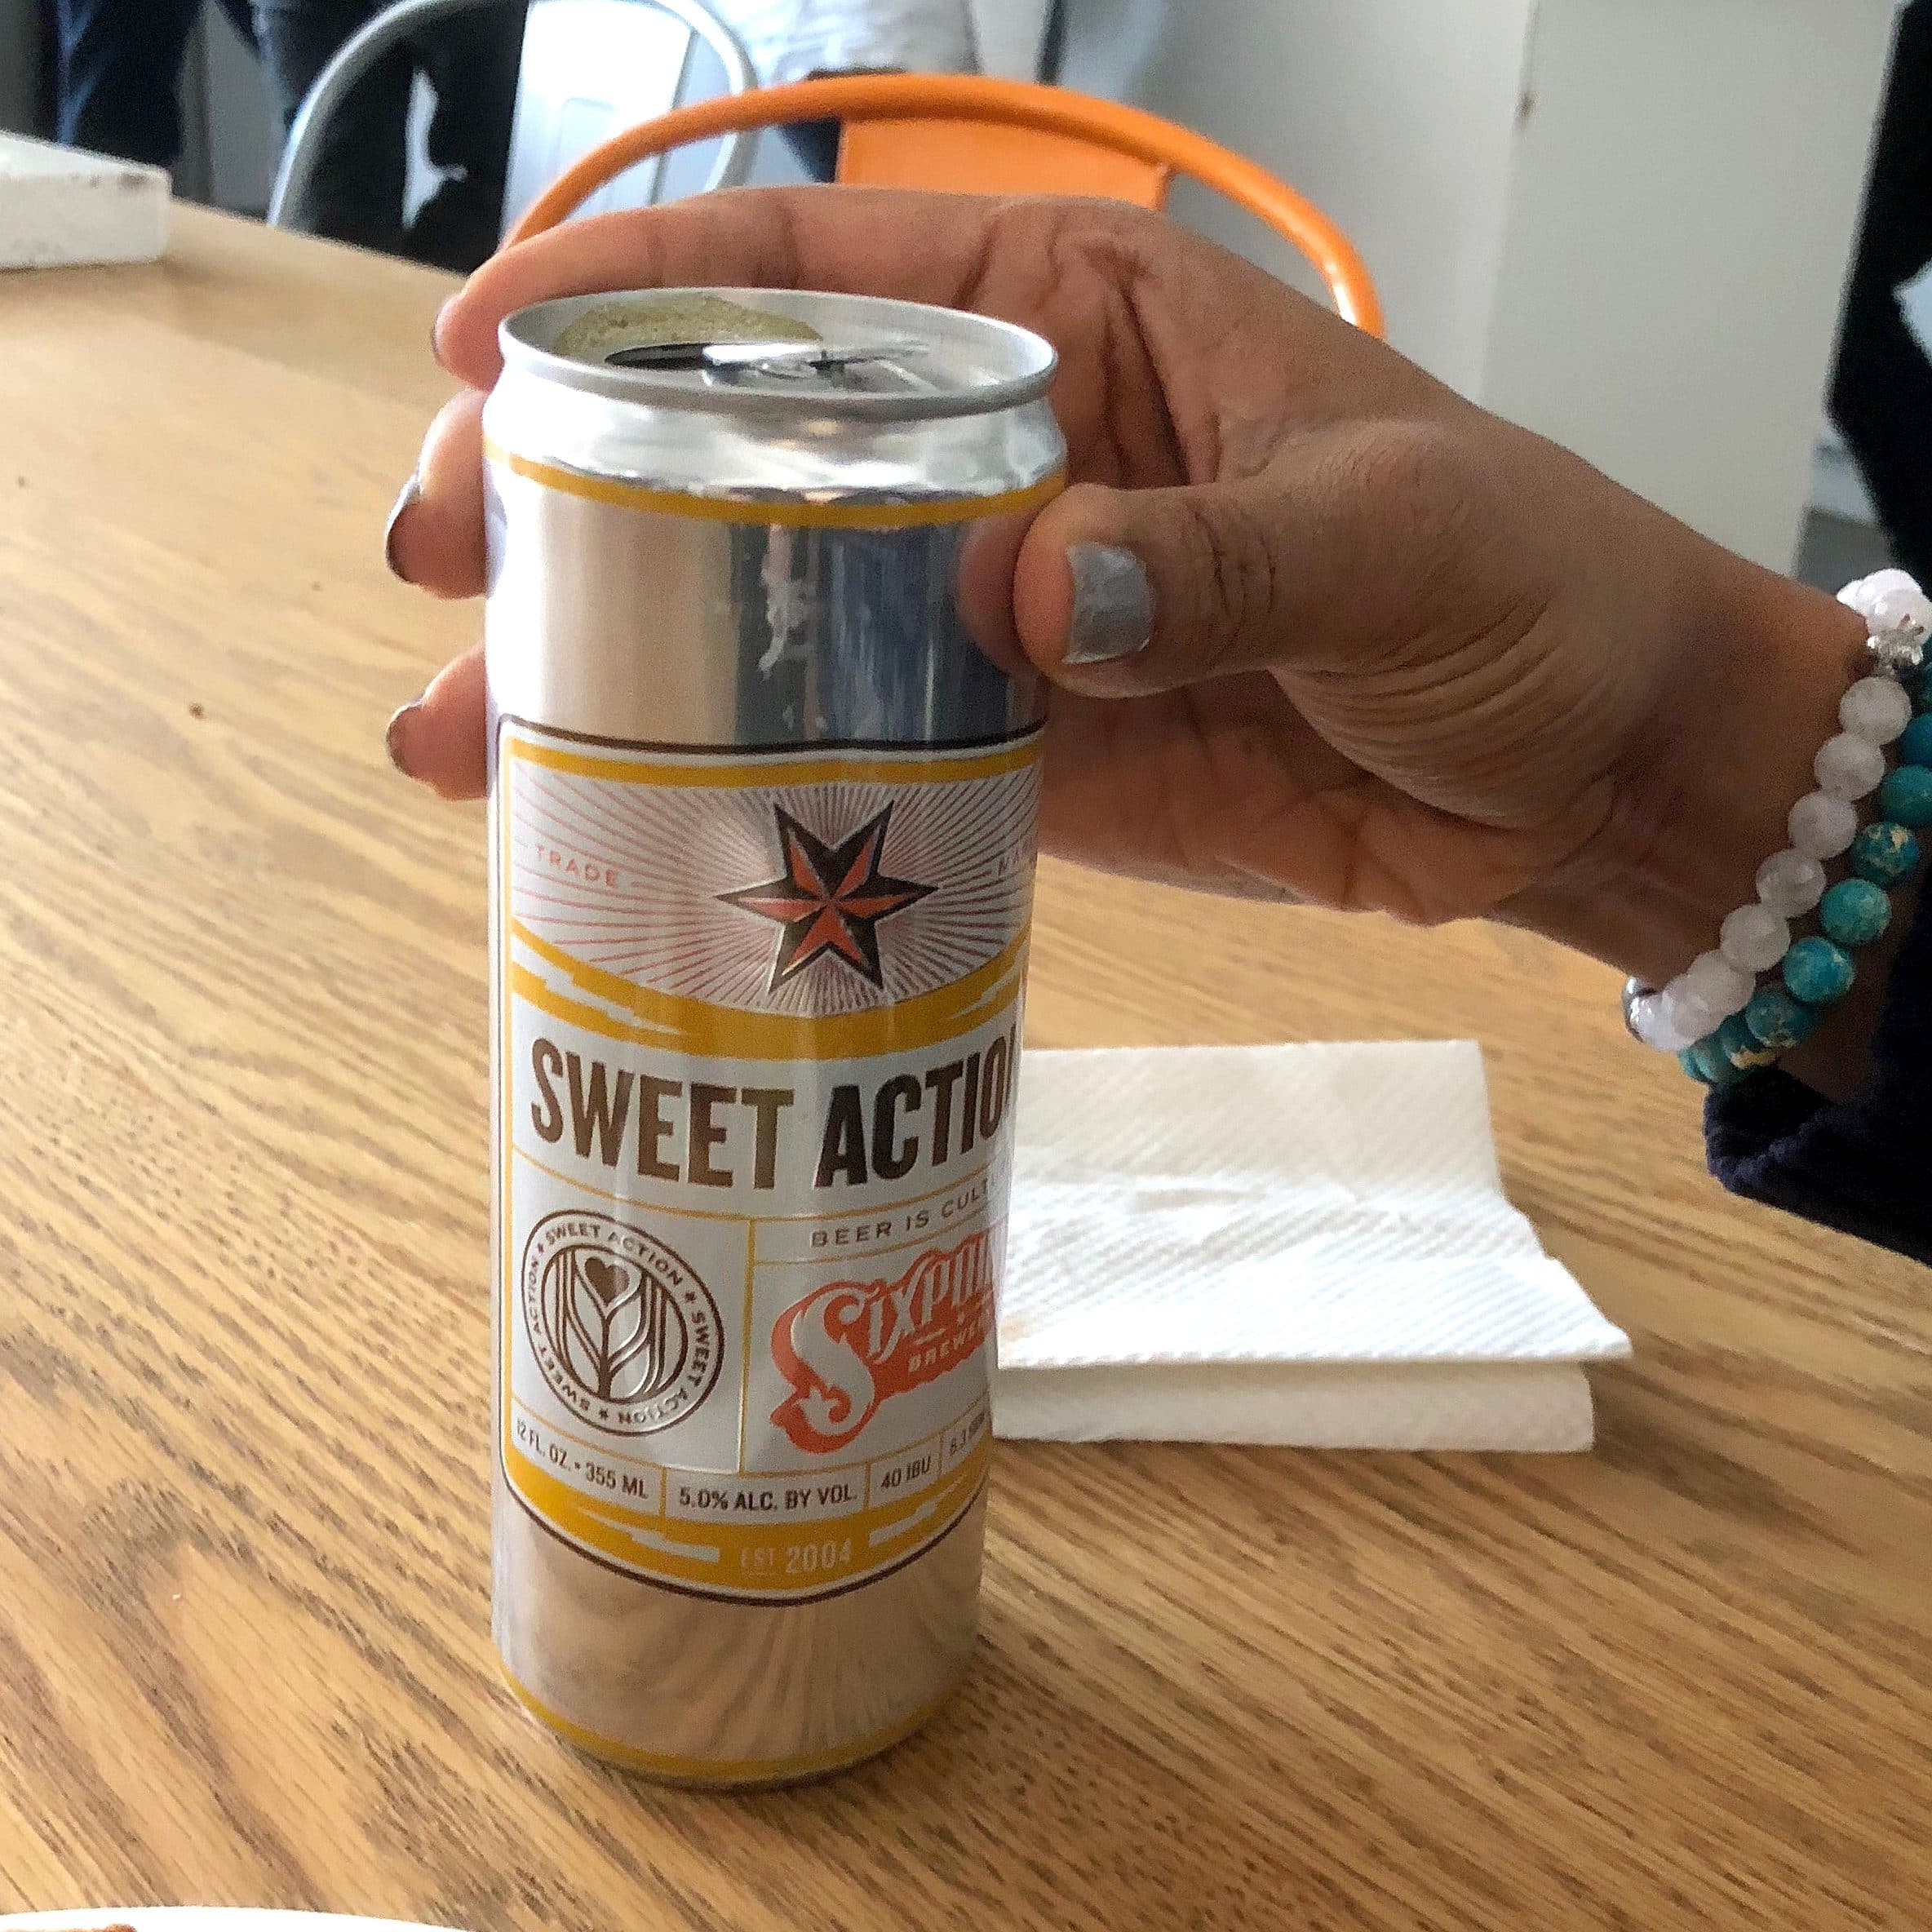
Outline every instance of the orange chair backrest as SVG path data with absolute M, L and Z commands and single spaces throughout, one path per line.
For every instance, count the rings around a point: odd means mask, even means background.
M 1371 333 L 1381 333 L 1381 310 L 1371 277 L 1345 233 L 1305 198 L 1254 163 L 1197 133 L 1137 109 L 1043 86 L 972 76 L 850 75 L 723 95 L 678 109 L 611 139 L 580 159 L 530 206 L 507 238 L 513 244 L 560 223 L 606 182 L 642 158 L 738 130 L 830 119 L 843 123 L 840 180 L 980 192 L 1092 193 L 1158 207 L 1174 173 L 1194 177 L 1252 212 L 1294 245 L 1321 273 L 1340 314 Z
M 975 193 L 1000 194 L 1040 193 L 1099 197 L 1155 209 L 1163 206 L 1173 171 L 1170 166 L 1097 144 L 1084 135 L 946 118 L 908 117 L 848 122 L 841 140 L 837 177 L 841 183 L 957 192 L 965 184 Z

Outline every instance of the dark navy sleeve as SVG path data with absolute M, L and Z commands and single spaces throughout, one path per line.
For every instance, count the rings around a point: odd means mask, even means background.
M 1787 1074 L 1772 1068 L 1709 1095 L 1704 1114 L 1707 1152 L 1711 1171 L 1727 1190 L 1932 1263 L 1932 1112 L 1925 1103 L 1932 1087 L 1932 889 L 1921 898 L 1912 928 L 1896 956 L 1873 1051 L 1874 1071 L 1864 1092 L 1844 1103 L 1830 1103 Z

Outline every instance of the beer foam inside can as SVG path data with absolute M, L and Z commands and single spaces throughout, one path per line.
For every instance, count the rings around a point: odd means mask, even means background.
M 675 291 L 652 296 L 637 296 L 600 303 L 566 323 L 552 340 L 550 351 L 558 357 L 587 363 L 607 362 L 612 355 L 629 348 L 662 344 L 757 341 L 783 342 L 818 340 L 819 332 L 808 324 L 774 312 L 702 291 Z

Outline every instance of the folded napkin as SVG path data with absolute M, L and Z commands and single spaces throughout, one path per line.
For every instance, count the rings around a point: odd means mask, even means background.
M 1480 1051 L 1470 1042 L 1028 1052 L 1021 1076 L 1009 1240 L 999 1325 L 996 1432 L 1010 1438 L 1234 1442 L 1350 1448 L 1575 1451 L 1590 1447 L 1593 1417 L 1582 1363 L 1626 1357 L 1630 1349 L 1504 1197 L 1494 1153 Z

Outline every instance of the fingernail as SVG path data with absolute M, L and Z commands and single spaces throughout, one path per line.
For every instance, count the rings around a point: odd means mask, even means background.
M 406 582 L 397 562 L 396 552 L 396 540 L 399 522 L 406 511 L 419 500 L 421 494 L 420 478 L 413 472 L 401 490 L 387 521 L 383 538 L 383 556 L 386 566 L 392 574 Z
M 422 709 L 423 699 L 419 697 L 397 708 L 388 721 L 385 733 L 385 745 L 390 761 L 397 771 L 406 776 L 414 776 L 406 753 L 406 742 L 413 717 Z
M 455 304 L 458 298 L 453 295 L 440 305 L 436 315 L 432 319 L 430 332 L 430 343 L 432 356 L 440 364 L 442 361 L 440 343 L 440 337 L 444 318 Z
M 1154 613 L 1151 590 L 1145 569 L 1135 554 L 1120 547 L 1081 543 L 1070 547 L 1068 554 L 1075 591 L 1069 643 L 1063 662 L 1075 666 L 1117 660 L 1145 648 L 1151 637 Z

